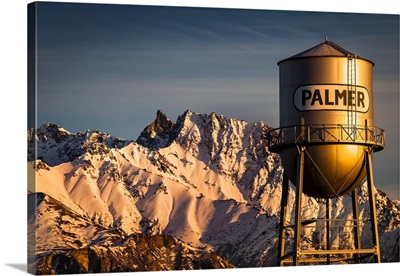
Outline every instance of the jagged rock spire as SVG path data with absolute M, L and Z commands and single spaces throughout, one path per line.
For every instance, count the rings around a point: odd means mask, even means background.
M 157 110 L 156 119 L 143 130 L 136 141 L 137 143 L 150 148 L 157 148 L 164 147 L 169 144 L 172 139 L 171 135 L 173 134 L 175 127 L 175 123 L 168 118 L 165 113 L 161 110 Z

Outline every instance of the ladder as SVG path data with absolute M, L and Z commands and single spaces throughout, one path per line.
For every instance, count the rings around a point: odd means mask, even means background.
M 356 135 L 356 131 L 354 131 L 355 127 L 357 124 L 357 108 L 356 103 L 357 99 L 356 88 L 357 87 L 356 78 L 357 74 L 356 69 L 357 55 L 354 54 L 346 50 L 332 42 L 327 40 L 327 37 L 325 37 L 325 43 L 347 56 L 348 59 L 347 64 L 347 89 L 348 93 L 352 93 L 347 95 L 347 122 L 349 133 L 355 132 L 352 134 Z
M 347 73 L 347 88 L 348 94 L 347 101 L 347 110 L 348 114 L 347 115 L 348 125 L 351 126 L 356 126 L 357 124 L 357 113 L 356 96 L 357 98 L 356 91 L 356 56 L 353 54 L 348 54 Z

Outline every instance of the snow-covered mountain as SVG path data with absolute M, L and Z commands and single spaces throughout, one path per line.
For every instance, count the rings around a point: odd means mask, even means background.
M 158 110 L 156 120 L 146 127 L 136 141 L 127 141 L 95 130 L 73 134 L 55 124 L 45 124 L 36 130 L 28 130 L 28 165 L 29 177 L 28 186 L 30 213 L 29 217 L 30 237 L 29 257 L 32 271 L 66 273 L 65 267 L 70 267 L 73 272 L 183 269 L 209 267 L 241 267 L 272 266 L 276 265 L 279 216 L 283 170 L 279 156 L 268 151 L 265 135 L 270 128 L 263 122 L 250 123 L 216 114 L 198 114 L 187 110 L 172 123 L 163 112 Z M 400 210 L 383 192 L 376 190 L 377 207 L 382 256 L 385 262 L 399 261 L 399 230 Z M 345 196 L 332 201 L 332 216 L 344 218 L 351 217 L 350 198 Z M 315 199 L 304 196 L 304 215 L 314 217 L 325 212 L 324 207 Z M 351 243 L 353 236 L 352 231 L 346 228 L 333 233 L 331 244 Z M 365 185 L 360 185 L 360 215 L 367 218 L 369 212 Z M 303 245 L 313 247 L 323 233 L 310 230 L 304 237 Z M 145 252 L 154 259 L 139 259 L 141 247 L 148 243 L 156 244 L 154 251 Z M 293 206 L 294 190 L 290 187 L 289 203 Z M 173 259 L 174 266 L 163 266 Z M 362 242 L 367 243 L 369 238 L 362 236 Z M 136 260 L 140 265 L 134 266 L 131 260 Z M 105 264 L 99 264 L 100 259 L 104 260 L 107 255 Z

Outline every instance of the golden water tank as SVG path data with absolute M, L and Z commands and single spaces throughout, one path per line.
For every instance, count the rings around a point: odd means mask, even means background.
M 366 175 L 366 170 L 364 157 L 365 150 L 380 151 L 384 146 L 384 130 L 374 127 L 373 112 L 373 87 L 372 74 L 374 63 L 350 52 L 330 41 L 326 41 L 301 53 L 278 62 L 279 67 L 280 85 L 279 97 L 280 103 L 280 127 L 270 132 L 268 137 L 270 150 L 280 154 L 285 173 L 292 183 L 296 184 L 296 175 L 299 167 L 298 160 L 299 151 L 303 148 L 305 153 L 304 166 L 304 193 L 314 197 L 321 197 L 326 198 L 340 196 L 351 192 L 359 185 Z

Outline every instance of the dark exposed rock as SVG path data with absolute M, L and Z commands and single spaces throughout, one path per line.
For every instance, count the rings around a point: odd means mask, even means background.
M 175 123 L 168 119 L 164 112 L 158 109 L 156 119 L 152 123 L 145 127 L 136 141 L 137 143 L 152 149 L 162 148 L 163 147 L 167 147 L 174 139 L 176 135 L 175 127 Z
M 96 245 L 81 249 L 75 249 L 60 253 L 53 253 L 40 257 L 37 262 L 37 274 L 57 274 L 90 273 L 126 272 L 139 271 L 155 271 L 176 270 L 199 269 L 230 268 L 235 267 L 226 260 L 211 252 L 192 249 L 188 247 L 183 243 L 169 235 L 163 235 L 145 236 L 141 234 L 133 234 L 121 241 L 107 247 Z

